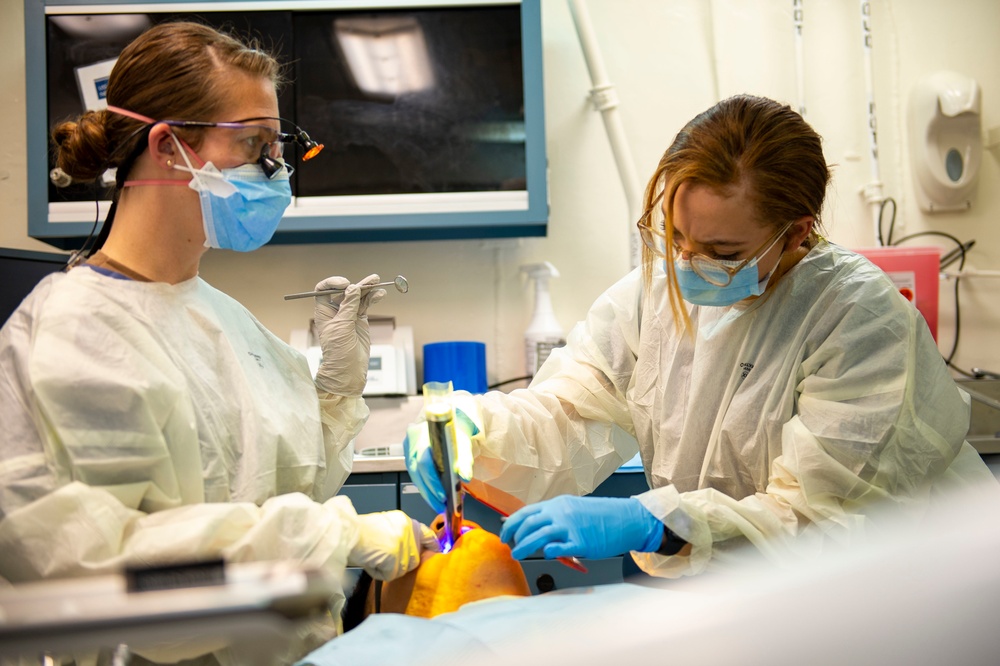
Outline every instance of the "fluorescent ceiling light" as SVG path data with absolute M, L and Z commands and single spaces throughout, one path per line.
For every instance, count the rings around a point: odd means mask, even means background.
M 369 94 L 396 95 L 424 90 L 433 87 L 434 79 L 423 31 L 418 21 L 412 17 L 367 17 L 359 18 L 338 19 L 334 21 L 334 35 L 343 53 L 355 82 L 361 90 Z
M 123 15 L 52 16 L 51 21 L 72 37 L 83 39 L 101 39 L 112 40 L 133 39 L 151 26 L 150 18 L 143 14 L 126 14 Z

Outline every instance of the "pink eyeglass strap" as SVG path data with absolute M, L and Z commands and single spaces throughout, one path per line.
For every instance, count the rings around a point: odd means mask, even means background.
M 123 187 L 130 187 L 140 185 L 164 185 L 173 186 L 177 185 L 182 186 L 189 186 L 190 181 L 162 179 L 146 179 L 144 180 L 131 180 L 123 182 Z
M 113 105 L 108 105 L 107 110 L 117 114 L 126 116 L 147 123 L 153 123 L 157 122 L 153 119 Z
M 155 124 L 157 121 L 146 116 L 112 105 L 107 105 L 107 110 L 117 114 L 132 118 L 150 124 Z M 187 181 L 159 181 L 146 180 L 142 181 L 125 181 L 124 186 L 143 184 L 161 184 L 165 185 L 182 184 L 187 185 Z M 205 163 L 180 137 L 174 134 L 174 138 L 194 157 L 199 168 L 203 167 Z

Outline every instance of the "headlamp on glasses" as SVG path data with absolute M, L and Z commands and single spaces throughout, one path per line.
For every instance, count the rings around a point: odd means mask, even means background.
M 295 143 L 303 149 L 303 161 L 308 161 L 320 153 L 325 145 L 313 141 L 305 131 L 297 127 L 295 133 L 278 133 L 275 141 L 279 143 Z M 287 167 L 282 157 L 273 157 L 270 152 L 269 147 L 265 145 L 257 162 L 261 167 L 268 178 L 273 178 L 281 169 Z
M 173 127 L 200 128 L 221 128 L 241 131 L 252 130 L 261 134 L 251 137 L 261 143 L 259 155 L 254 160 L 248 155 L 248 159 L 258 163 L 267 177 L 271 180 L 284 169 L 293 170 L 282 158 L 283 144 L 298 144 L 303 150 L 303 161 L 308 161 L 323 151 L 324 145 L 312 140 L 307 132 L 289 121 L 278 117 L 262 117 L 233 122 L 180 121 L 167 120 L 162 122 Z M 294 132 L 286 133 L 265 125 L 258 125 L 253 121 L 274 120 L 294 126 Z

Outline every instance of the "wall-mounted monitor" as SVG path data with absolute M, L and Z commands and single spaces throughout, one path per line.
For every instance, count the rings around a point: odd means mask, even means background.
M 0 248 L 0 328 L 42 278 L 51 273 L 64 270 L 71 255 L 54 253 L 29 251 L 10 248 Z
M 548 215 L 542 68 L 540 0 L 242 0 L 145 2 L 49 0 L 25 0 L 27 96 L 29 235 L 61 248 L 75 248 L 107 212 L 110 192 L 99 185 L 60 182 L 54 175 L 49 131 L 58 122 L 103 105 L 107 76 L 122 48 L 152 24 L 181 19 L 194 20 L 259 40 L 287 64 L 290 83 L 279 93 L 279 111 L 326 146 L 321 154 L 307 163 L 296 163 L 292 179 L 293 199 L 273 242 L 284 243 L 544 236 Z

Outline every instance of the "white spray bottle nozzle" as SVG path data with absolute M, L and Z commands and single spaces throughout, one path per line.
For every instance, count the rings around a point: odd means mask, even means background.
M 547 261 L 545 262 L 521 265 L 521 271 L 525 273 L 531 278 L 538 278 L 559 277 L 560 275 L 554 265 Z
M 552 277 L 559 277 L 559 272 L 552 263 L 546 261 L 544 262 L 521 265 L 521 271 L 527 275 L 529 280 L 535 280 L 536 311 L 535 319 L 539 318 L 539 310 L 546 311 L 546 313 L 540 316 L 547 317 L 547 312 L 551 310 L 551 303 L 548 288 L 548 280 Z M 544 301 L 539 304 L 539 300 Z M 552 317 L 554 321 L 554 313 Z

